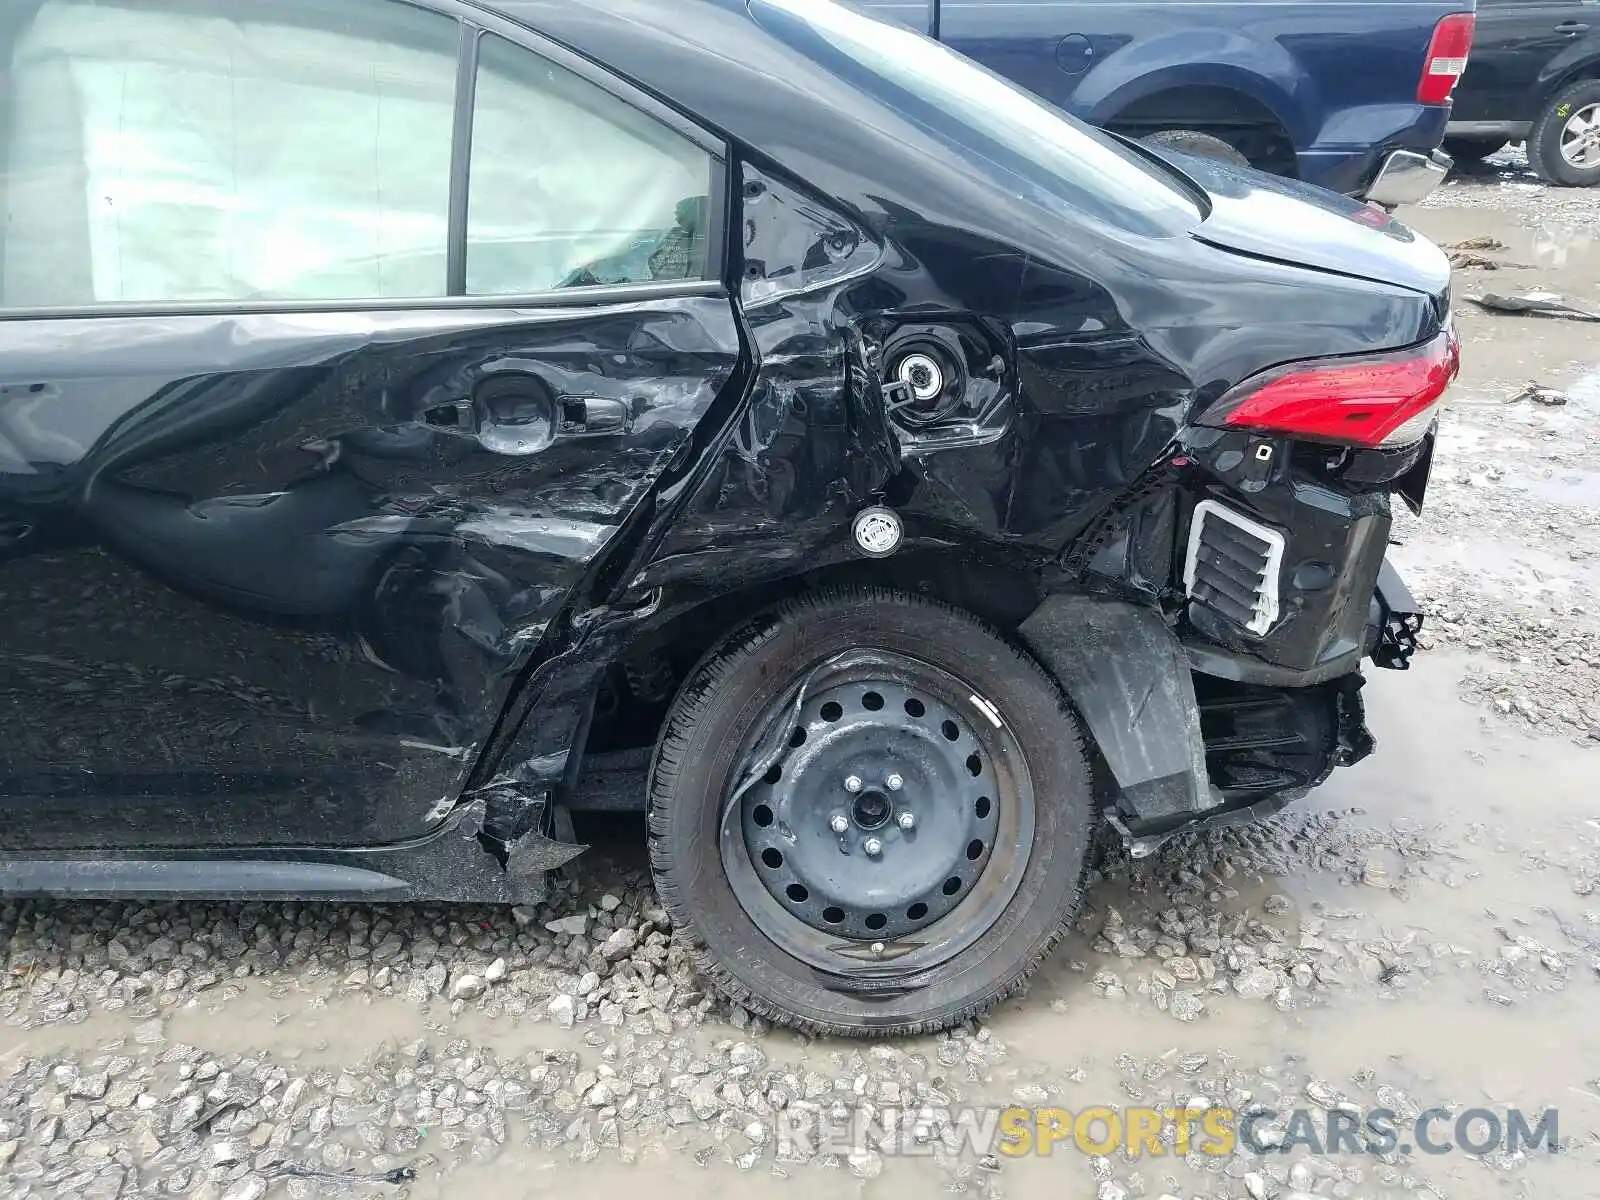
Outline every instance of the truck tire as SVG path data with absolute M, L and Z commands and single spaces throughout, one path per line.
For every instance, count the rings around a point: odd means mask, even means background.
M 886 589 L 850 587 L 788 600 L 728 634 L 693 670 L 674 701 L 652 759 L 649 788 L 649 852 L 660 900 L 709 979 L 731 999 L 764 1018 L 809 1032 L 853 1036 L 903 1035 L 942 1029 L 981 1015 L 1018 990 L 1068 928 L 1079 907 L 1094 817 L 1090 768 L 1076 721 L 1055 684 L 1037 664 L 972 617 L 943 603 Z
M 1509 138 L 1460 136 L 1444 138 L 1442 150 L 1453 159 L 1459 162 L 1472 163 L 1480 162 L 1505 147 L 1509 142 Z
M 1526 140 L 1528 158 L 1535 172 L 1547 182 L 1561 186 L 1591 186 L 1600 182 L 1600 78 L 1579 81 L 1557 92 L 1542 107 Z
M 1144 144 L 1154 147 L 1162 147 L 1196 156 L 1217 159 L 1237 166 L 1246 167 L 1251 165 L 1249 159 L 1234 146 L 1220 138 L 1197 130 L 1181 129 L 1166 129 L 1144 136 L 1139 140 Z

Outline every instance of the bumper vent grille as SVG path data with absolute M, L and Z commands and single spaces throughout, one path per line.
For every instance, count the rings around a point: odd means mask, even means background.
M 1285 543 L 1282 534 L 1254 521 L 1211 499 L 1198 503 L 1192 516 L 1184 573 L 1185 588 L 1190 597 L 1229 618 L 1253 634 L 1264 635 L 1279 616 L 1279 576 Z

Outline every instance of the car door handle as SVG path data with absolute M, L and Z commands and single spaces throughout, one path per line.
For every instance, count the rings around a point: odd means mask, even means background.
M 1561 24 L 1556 27 L 1557 31 L 1573 36 L 1587 32 L 1590 26 L 1587 23 L 1568 21 Z
M 626 402 L 613 398 L 563 395 L 559 397 L 560 409 L 560 421 L 556 430 L 556 437 L 602 436 L 628 432 L 632 408 Z
M 485 448 L 499 454 L 522 455 L 538 453 L 555 440 L 623 435 L 632 431 L 636 407 L 630 400 L 586 395 L 556 394 L 540 380 L 523 374 L 506 374 L 481 385 L 472 397 L 456 397 L 427 409 L 422 415 L 423 424 L 437 431 L 473 437 Z

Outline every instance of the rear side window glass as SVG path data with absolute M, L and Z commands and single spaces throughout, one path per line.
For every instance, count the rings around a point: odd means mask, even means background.
M 585 79 L 503 39 L 488 34 L 481 43 L 474 103 L 468 197 L 466 291 L 476 295 L 529 293 L 562 287 L 706 279 L 711 241 L 708 225 L 713 157 L 695 142 Z
M 454 19 L 389 0 L 341 0 L 337 5 L 278 0 L 21 0 L 0 15 L 0 95 L 0 200 L 4 207 L 0 303 L 9 308 L 125 302 L 194 302 L 444 296 L 451 148 L 459 33 Z

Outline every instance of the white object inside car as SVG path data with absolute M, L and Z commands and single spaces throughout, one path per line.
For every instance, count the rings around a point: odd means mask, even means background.
M 352 0 L 335 8 L 246 0 L 197 5 L 178 0 L 46 0 L 11 41 L 5 89 L 3 305 L 10 308 L 98 303 L 427 297 L 444 295 L 458 28 L 452 19 L 388 0 Z M 468 231 L 468 292 L 523 294 L 559 286 L 574 270 L 672 230 L 677 202 L 707 192 L 711 160 L 699 146 L 588 82 L 521 48 L 493 37 L 485 39 L 476 93 Z

